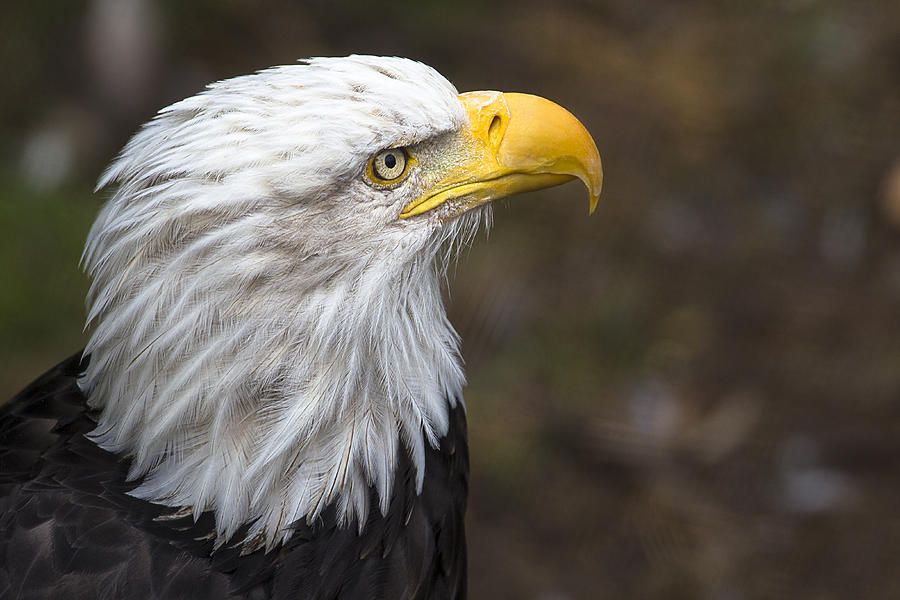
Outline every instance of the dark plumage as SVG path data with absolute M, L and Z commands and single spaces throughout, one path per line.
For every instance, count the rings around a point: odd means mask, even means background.
M 100 180 L 113 191 L 88 236 L 83 262 L 93 282 L 87 298 L 90 360 L 74 356 L 40 378 L 0 411 L 0 591 L 4 598 L 245 598 L 439 600 L 465 597 L 465 514 L 468 465 L 460 340 L 446 317 L 441 291 L 447 260 L 489 216 L 490 200 L 579 178 L 587 185 L 593 208 L 603 181 L 599 156 L 590 135 L 571 113 L 540 97 L 496 92 L 458 93 L 448 81 L 426 65 L 399 58 L 355 57 L 311 60 L 213 84 L 207 91 L 168 107 L 136 134 Z
M 371 511 L 363 532 L 337 526 L 333 506 L 326 509 L 313 525 L 296 524 L 297 533 L 285 546 L 267 554 L 261 550 L 242 556 L 239 548 L 225 546 L 213 552 L 212 515 L 205 513 L 195 524 L 192 517 L 173 515 L 173 510 L 126 495 L 134 485 L 126 482 L 127 463 L 85 438 L 96 424 L 75 381 L 86 365 L 79 353 L 54 367 L 3 407 L 0 423 L 0 598 L 44 599 L 147 598 L 159 599 L 288 598 L 332 599 L 411 598 L 465 598 L 465 536 L 463 524 L 468 476 L 465 412 L 459 407 L 452 412 L 451 427 L 437 450 L 428 447 L 426 458 L 429 485 L 417 496 L 410 461 L 402 454 L 388 514 Z

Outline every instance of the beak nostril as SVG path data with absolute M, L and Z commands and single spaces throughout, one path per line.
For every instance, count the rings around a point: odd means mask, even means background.
M 498 147 L 502 137 L 503 132 L 502 123 L 502 119 L 500 115 L 494 115 L 490 123 L 488 130 L 488 138 L 494 148 Z

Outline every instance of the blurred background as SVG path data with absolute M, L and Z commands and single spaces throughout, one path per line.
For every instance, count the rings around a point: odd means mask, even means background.
M 46 0 L 6 5 L 0 27 L 4 91 L 0 98 L 0 397 L 8 398 L 30 380 L 83 345 L 83 297 L 88 283 L 78 268 L 81 246 L 103 196 L 91 193 L 96 177 L 136 128 L 167 104 L 197 92 L 208 82 L 315 55 L 386 54 L 413 57 L 437 68 L 460 88 L 532 92 L 553 99 L 578 115 L 597 140 L 607 174 L 600 206 L 590 219 L 583 190 L 574 184 L 500 203 L 488 241 L 482 235 L 454 273 L 448 309 L 464 340 L 473 473 L 469 519 L 470 589 L 472 598 L 563 600 L 597 598 L 899 598 L 900 594 L 900 176 L 900 3 L 885 1 L 632 2 L 627 0 L 406 2 L 233 0 Z

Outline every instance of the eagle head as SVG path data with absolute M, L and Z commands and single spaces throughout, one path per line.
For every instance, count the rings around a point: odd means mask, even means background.
M 448 427 L 448 410 L 459 402 L 464 381 L 456 334 L 447 320 L 441 297 L 442 249 L 460 247 L 489 215 L 490 200 L 579 178 L 588 188 L 593 211 L 603 178 L 595 143 L 580 123 L 563 108 L 533 95 L 458 91 L 429 66 L 406 59 L 354 56 L 309 60 L 215 83 L 199 94 L 164 108 L 131 139 L 97 184 L 112 193 L 91 230 L 82 261 L 93 281 L 87 298 L 91 362 L 80 382 L 99 418 L 91 437 L 103 448 L 129 456 L 135 496 L 169 506 L 215 513 L 217 539 L 224 543 L 246 524 L 248 547 L 273 546 L 290 537 L 290 523 L 313 518 L 332 503 L 343 523 L 364 522 L 373 486 L 382 512 L 387 509 L 398 452 L 408 452 L 421 488 L 426 444 L 435 446 Z

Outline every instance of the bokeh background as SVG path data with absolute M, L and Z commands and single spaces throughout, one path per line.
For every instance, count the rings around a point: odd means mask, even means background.
M 453 277 L 448 309 L 465 342 L 473 477 L 469 518 L 471 597 L 501 599 L 678 598 L 900 598 L 900 100 L 900 2 L 819 0 L 677 2 L 498 0 L 488 3 L 232 0 L 46 0 L 5 4 L 0 26 L 3 78 L 0 111 L 0 397 L 7 398 L 42 371 L 81 347 L 85 278 L 77 267 L 82 243 L 103 196 L 91 193 L 97 175 L 134 130 L 160 107 L 200 90 L 208 82 L 313 55 L 397 54 L 431 63 L 462 90 L 497 89 L 541 94 L 573 110 L 595 136 L 605 163 L 606 183 L 600 206 L 590 219 L 583 190 L 573 184 L 499 204 L 494 229 L 463 257 Z

